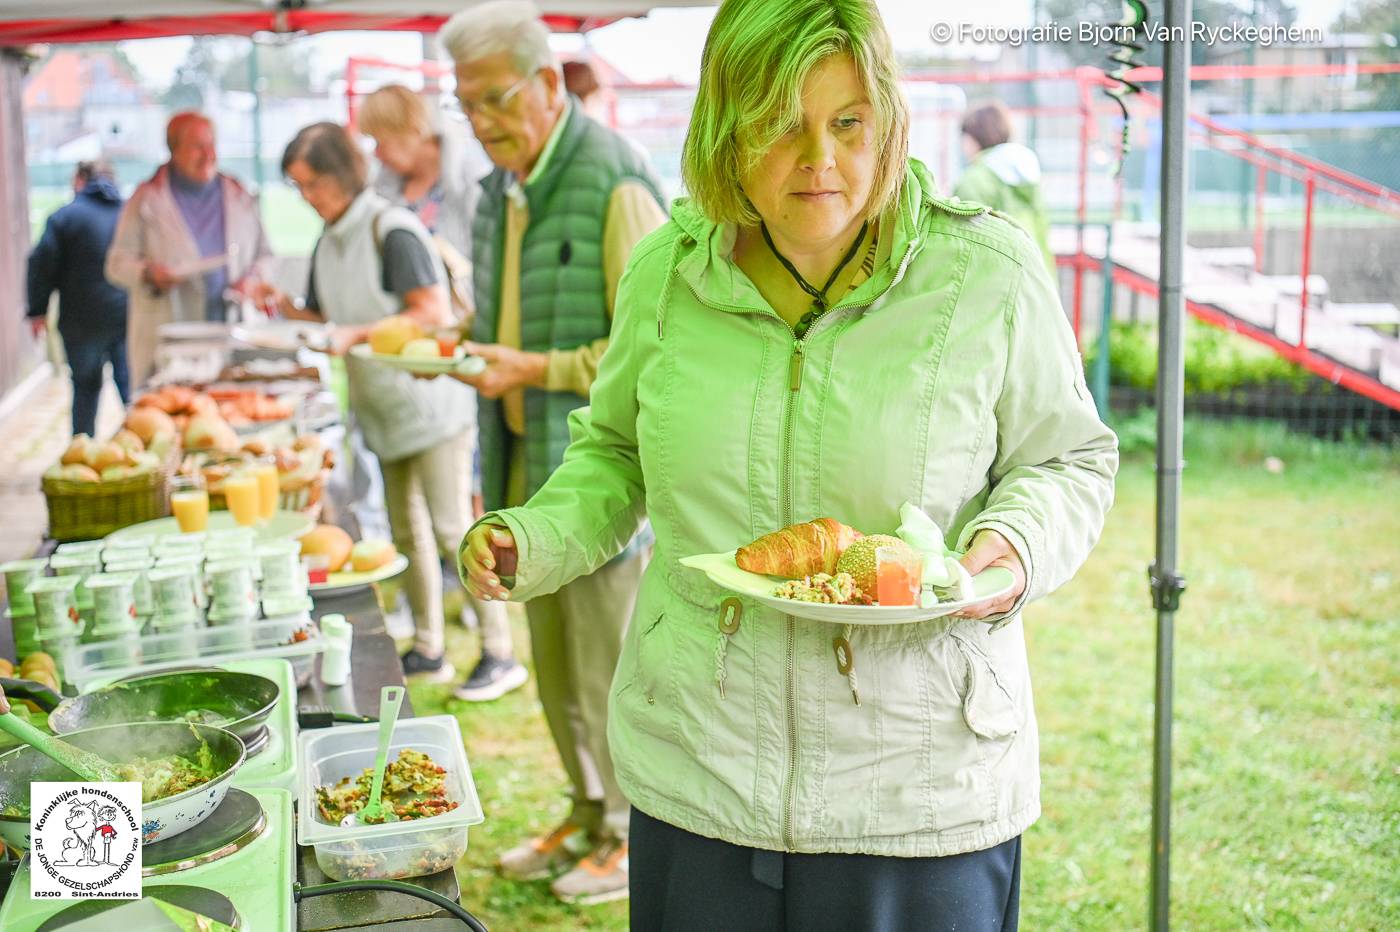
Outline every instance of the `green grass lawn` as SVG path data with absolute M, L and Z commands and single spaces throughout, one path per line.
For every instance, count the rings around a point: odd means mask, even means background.
M 1400 667 L 1396 659 L 1400 581 L 1400 453 L 1312 442 L 1266 426 L 1190 422 L 1180 556 L 1189 587 L 1177 618 L 1173 918 L 1178 929 L 1400 929 L 1400 891 L 1395 859 L 1400 828 L 1400 746 L 1396 739 Z M 1147 901 L 1155 622 L 1145 584 L 1153 537 L 1154 473 L 1149 451 L 1128 454 L 1103 541 L 1072 584 L 1028 610 L 1026 622 L 1042 740 L 1044 816 L 1026 835 L 1022 913 L 1026 930 L 1120 930 L 1143 927 Z M 555 903 L 544 883 L 515 884 L 495 875 L 495 856 L 528 834 L 551 828 L 564 814 L 563 777 L 530 686 L 489 706 L 469 706 L 451 699 L 445 687 L 415 686 L 411 692 L 419 715 L 451 711 L 460 719 L 487 817 L 458 869 L 465 903 L 493 927 L 519 929 L 625 929 L 625 903 L 579 910 Z M 476 646 L 457 628 L 448 644 L 458 668 L 470 669 Z M 1283 460 L 1281 474 L 1264 468 L 1269 456 Z

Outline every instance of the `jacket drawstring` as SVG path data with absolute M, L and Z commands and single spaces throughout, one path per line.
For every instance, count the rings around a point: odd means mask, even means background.
M 857 679 L 854 666 L 854 654 L 851 639 L 855 628 L 851 623 L 844 626 L 843 636 L 833 639 L 833 647 L 836 658 L 838 672 L 846 677 L 852 694 L 854 705 L 861 706 Z
M 743 604 L 738 598 L 728 597 L 721 603 L 717 619 L 718 635 L 714 651 L 715 667 L 714 675 L 721 699 L 725 699 L 725 682 L 727 678 L 726 657 L 729 638 L 738 630 L 743 611 Z
M 690 237 L 684 233 L 674 239 L 665 274 L 656 310 L 658 329 L 658 341 L 664 340 L 664 318 L 672 287 L 672 279 L 677 273 L 676 268 L 680 251 L 683 245 Z

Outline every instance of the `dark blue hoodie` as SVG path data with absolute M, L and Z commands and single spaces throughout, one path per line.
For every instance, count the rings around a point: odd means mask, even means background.
M 44 317 L 52 291 L 59 291 L 59 330 L 65 339 L 92 340 L 124 336 L 126 330 L 127 294 L 109 283 L 104 276 L 104 264 L 122 206 L 121 196 L 112 180 L 101 177 L 91 179 L 72 201 L 49 216 L 44 232 L 28 259 L 28 317 Z

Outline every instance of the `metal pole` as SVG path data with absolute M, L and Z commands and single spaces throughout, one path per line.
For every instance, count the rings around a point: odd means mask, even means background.
M 1156 559 L 1148 571 L 1157 619 L 1150 910 L 1150 927 L 1155 932 L 1169 930 L 1170 834 L 1174 617 L 1185 582 L 1177 571 L 1179 506 L 1182 468 L 1183 360 L 1183 267 L 1187 171 L 1191 0 L 1165 0 L 1168 39 L 1164 49 L 1161 170 L 1159 301 L 1159 353 L 1156 395 L 1157 417 Z
M 1314 175 L 1310 170 L 1305 179 L 1305 211 L 1302 248 L 1299 333 L 1297 346 L 1304 349 L 1306 342 L 1307 309 L 1310 295 L 1308 286 L 1311 267 L 1311 260 L 1314 214 L 1315 188 L 1316 184 Z
M 259 191 L 264 185 L 264 174 L 261 156 L 262 152 L 261 92 L 260 83 L 259 50 L 256 41 L 250 41 L 251 47 L 248 59 L 248 75 L 250 90 L 253 95 L 252 121 L 253 141 L 253 175 Z

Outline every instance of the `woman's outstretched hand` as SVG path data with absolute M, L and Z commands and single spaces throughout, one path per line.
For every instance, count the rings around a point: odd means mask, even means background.
M 1004 595 L 968 606 L 956 614 L 960 617 L 980 619 L 1009 611 L 1026 588 L 1026 574 L 1020 558 L 1007 538 L 996 530 L 984 529 L 975 534 L 968 552 L 959 560 L 969 574 L 974 576 L 987 567 L 1000 566 L 1010 570 L 1014 577 L 1012 588 Z
M 513 534 L 509 530 L 497 526 L 482 524 L 472 529 L 468 534 L 462 556 L 468 590 L 474 596 L 481 599 L 506 601 L 511 597 L 501 580 L 501 576 L 515 576 L 518 559 L 518 552 Z

